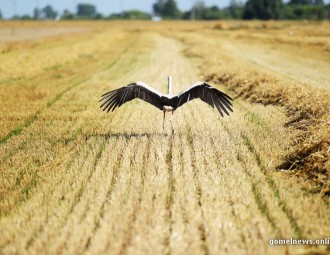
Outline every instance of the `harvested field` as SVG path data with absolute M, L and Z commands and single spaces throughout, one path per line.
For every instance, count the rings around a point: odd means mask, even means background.
M 330 181 L 329 141 L 330 127 L 330 65 L 329 24 L 238 22 L 219 23 L 177 22 L 134 22 L 25 23 L 21 24 L 7 22 L 0 25 L 1 29 L 44 29 L 50 25 L 60 31 L 74 27 L 79 33 L 43 36 L 32 41 L 23 40 L 14 45 L 5 40 L 0 40 L 0 98 L 0 254 L 265 254 L 329 254 L 330 245 L 270 245 L 270 239 L 301 239 L 316 240 L 330 237 Z M 144 81 L 160 91 L 167 92 L 166 77 L 172 75 L 175 94 L 199 80 L 206 81 L 234 97 L 234 113 L 222 119 L 218 112 L 197 99 L 181 107 L 174 114 L 175 135 L 171 137 L 169 123 L 166 127 L 167 137 L 162 136 L 162 112 L 137 99 L 107 114 L 100 110 L 98 100 L 103 93 L 135 81 Z

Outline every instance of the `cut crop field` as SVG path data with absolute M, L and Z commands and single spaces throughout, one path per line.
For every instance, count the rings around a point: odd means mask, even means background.
M 286 22 L 125 22 L 82 22 L 2 22 L 0 26 L 0 254 L 205 254 L 330 254 L 330 218 L 330 23 Z M 234 112 L 223 119 L 216 110 L 199 100 L 191 101 L 174 112 L 175 135 L 171 135 L 170 122 L 166 126 L 166 137 L 162 133 L 163 112 L 140 100 L 134 100 L 109 113 L 102 112 L 98 101 L 103 93 L 136 81 L 143 81 L 158 90 L 167 93 L 167 75 L 173 76 L 173 93 L 180 92 L 197 81 L 204 81 L 232 96 Z M 283 239 L 293 240 L 328 241 L 326 245 L 271 245 L 272 240 Z M 34 38 L 28 31 L 38 31 Z

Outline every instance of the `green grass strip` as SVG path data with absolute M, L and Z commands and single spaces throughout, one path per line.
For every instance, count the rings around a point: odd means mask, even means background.
M 41 111 L 37 111 L 36 113 L 32 115 L 21 125 L 17 127 L 11 131 L 4 137 L 0 139 L 0 144 L 4 144 L 5 143 L 14 136 L 19 135 L 25 128 L 29 126 L 36 120 L 37 120 L 38 116 L 39 115 Z

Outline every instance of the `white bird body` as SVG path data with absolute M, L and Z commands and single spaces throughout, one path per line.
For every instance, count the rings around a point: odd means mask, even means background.
M 172 77 L 168 76 L 168 94 L 166 95 L 156 90 L 142 81 L 132 83 L 126 86 L 103 94 L 100 100 L 102 103 L 100 107 L 107 111 L 107 112 L 116 110 L 115 109 L 123 104 L 136 98 L 143 100 L 162 110 L 164 114 L 163 123 L 163 132 L 165 125 L 165 116 L 166 112 L 171 112 L 172 133 L 174 133 L 172 118 L 173 113 L 177 108 L 194 99 L 198 98 L 207 103 L 211 106 L 216 108 L 223 117 L 223 112 L 229 115 L 228 110 L 232 112 L 232 103 L 231 105 L 232 98 L 226 94 L 218 90 L 203 82 L 198 82 L 192 85 L 192 86 L 176 95 L 172 95 Z

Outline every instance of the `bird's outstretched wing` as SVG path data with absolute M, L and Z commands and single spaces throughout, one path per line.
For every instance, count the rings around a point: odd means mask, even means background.
M 119 107 L 125 103 L 134 99 L 137 98 L 141 99 L 149 103 L 162 110 L 161 96 L 165 96 L 148 85 L 142 82 L 136 82 L 128 85 L 124 87 L 110 91 L 102 95 L 100 101 L 98 102 L 102 102 L 100 108 L 103 108 L 103 112 L 106 109 L 108 113 L 110 110 L 113 111 L 118 107 Z
M 203 82 L 198 82 L 193 85 L 189 88 L 187 90 L 183 91 L 177 95 L 178 99 L 177 108 L 190 101 L 198 98 L 207 103 L 214 108 L 215 106 L 220 113 L 222 117 L 223 116 L 223 112 L 229 115 L 229 114 L 228 110 L 232 112 L 233 112 L 231 103 L 232 99 L 231 97 L 215 88 L 214 88 L 207 84 Z

